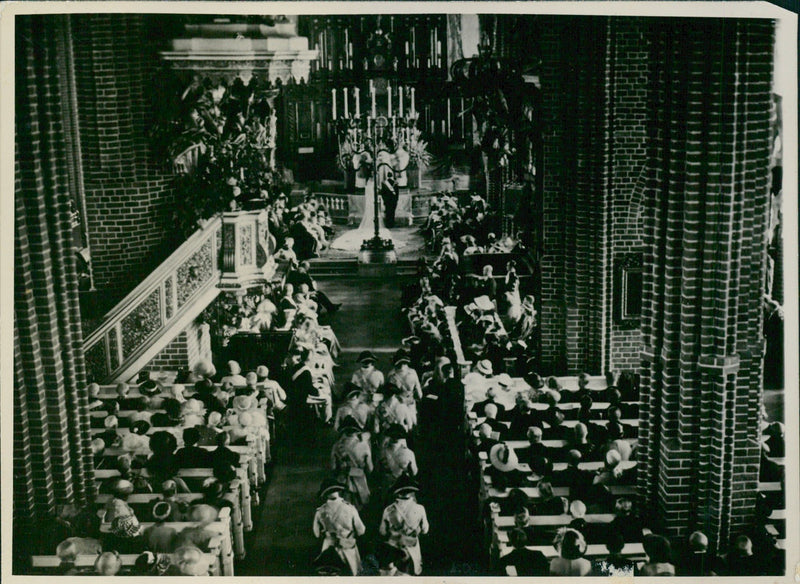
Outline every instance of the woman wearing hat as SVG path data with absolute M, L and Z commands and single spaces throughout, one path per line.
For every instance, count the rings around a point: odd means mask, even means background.
M 127 502 L 128 497 L 134 492 L 134 486 L 129 480 L 118 478 L 112 483 L 111 490 L 112 498 L 106 503 L 103 522 L 112 523 L 116 517 L 136 514 Z
M 504 489 L 525 484 L 527 474 L 518 469 L 518 459 L 514 450 L 505 443 L 501 442 L 493 446 L 489 452 L 489 461 L 491 465 L 487 471 L 487 475 L 491 477 L 492 485 L 498 489 Z
M 368 433 L 362 434 L 361 429 L 357 421 L 353 417 L 348 417 L 340 424 L 339 431 L 340 437 L 332 448 L 331 465 L 344 484 L 346 484 L 353 503 L 359 510 L 369 503 L 370 491 L 367 481 L 367 475 L 373 471 L 372 453 Z
M 139 522 L 135 515 L 126 515 L 124 516 L 118 516 L 111 522 L 110 531 L 103 540 L 103 549 L 108 550 L 114 550 L 122 554 L 139 553 L 144 547 L 141 531 L 141 527 Z
M 144 544 L 148 550 L 157 553 L 171 553 L 174 548 L 174 542 L 177 535 L 177 531 L 165 523 L 171 519 L 172 508 L 169 502 L 163 501 L 156 501 L 151 508 L 151 513 L 154 523 L 145 529 L 143 533 Z
M 312 526 L 315 537 L 322 540 L 321 556 L 328 548 L 333 548 L 341 559 L 348 567 L 351 575 L 358 575 L 361 567 L 361 559 L 357 544 L 357 538 L 365 533 L 365 527 L 356 508 L 341 497 L 347 486 L 332 479 L 325 480 L 320 489 L 319 498 L 324 500 L 323 504 L 316 510 Z
M 241 368 L 237 361 L 232 360 L 227 362 L 228 374 L 221 379 L 222 384 L 223 382 L 230 381 L 235 387 L 246 386 L 246 381 L 245 377 L 241 375 Z
M 477 362 L 473 370 L 463 378 L 463 382 L 465 389 L 466 401 L 473 403 L 481 401 L 486 398 L 486 392 L 493 382 L 493 366 L 491 361 L 487 359 L 482 359 Z
M 365 350 L 360 353 L 357 362 L 360 367 L 352 375 L 351 382 L 370 395 L 370 396 L 380 389 L 384 384 L 384 375 L 375 367 L 376 359 L 374 355 L 371 351 Z
M 425 508 L 416 501 L 415 494 L 419 489 L 415 480 L 407 475 L 401 475 L 392 487 L 394 501 L 384 509 L 379 529 L 380 534 L 385 538 L 388 544 L 406 552 L 412 561 L 412 573 L 419 576 L 422 572 L 422 560 L 419 536 L 428 533 L 429 527 Z

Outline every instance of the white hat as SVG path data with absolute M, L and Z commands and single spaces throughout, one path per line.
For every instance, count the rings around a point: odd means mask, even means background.
M 476 366 L 476 370 L 480 373 L 487 376 L 492 375 L 493 371 L 492 363 L 487 358 L 478 362 Z
M 500 443 L 493 446 L 489 453 L 489 460 L 492 465 L 499 470 L 505 472 L 517 469 L 518 459 L 514 450 L 504 443 Z
M 510 375 L 506 373 L 502 373 L 497 376 L 496 380 L 498 384 L 502 387 L 507 390 L 511 388 L 513 384 L 513 381 Z

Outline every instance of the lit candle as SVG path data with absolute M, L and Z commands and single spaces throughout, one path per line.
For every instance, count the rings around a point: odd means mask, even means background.
M 360 112 L 360 88 L 356 87 L 354 90 L 355 108 L 355 114 L 356 118 L 360 118 L 361 113 Z
M 376 118 L 376 93 L 373 81 L 371 79 L 370 82 L 371 104 L 371 114 L 372 118 Z
M 403 87 L 399 85 L 399 115 L 402 119 L 404 111 L 403 96 Z
M 437 58 L 440 68 L 443 64 L 442 45 L 441 41 L 437 41 Z
M 411 115 L 414 116 L 416 112 L 415 111 L 415 88 L 411 86 L 410 92 L 411 90 Z
M 392 115 L 392 94 L 391 85 L 387 83 L 388 109 L 388 114 L 387 114 L 390 118 Z
M 337 109 L 336 92 L 336 88 L 332 89 L 332 108 L 333 120 L 337 120 Z

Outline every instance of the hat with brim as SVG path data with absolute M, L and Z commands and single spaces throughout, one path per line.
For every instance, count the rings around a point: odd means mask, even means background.
M 503 472 L 507 472 L 517 469 L 518 461 L 515 451 L 504 443 L 500 443 L 493 446 L 489 453 L 489 460 L 493 467 Z
M 351 416 L 346 416 L 343 420 L 339 426 L 339 433 L 356 433 L 361 431 L 362 429 L 360 425 L 355 418 Z
M 416 480 L 405 474 L 403 474 L 397 479 L 392 487 L 392 492 L 394 496 L 399 496 L 419 491 L 419 486 Z
M 141 394 L 147 396 L 153 396 L 161 393 L 162 389 L 159 383 L 152 379 L 148 379 L 139 385 L 138 389 Z
M 268 369 L 265 365 L 261 365 L 257 367 L 256 371 L 256 375 L 260 378 L 267 378 L 268 376 Z
M 112 494 L 116 497 L 123 497 L 128 496 L 134 492 L 134 486 L 132 482 L 126 479 L 121 479 L 121 478 L 116 481 L 112 484 L 111 490 Z
M 373 353 L 369 350 L 365 350 L 360 353 L 357 359 L 357 363 L 366 363 L 370 362 L 375 363 L 377 360 Z
M 401 424 L 397 424 L 390 425 L 385 434 L 389 438 L 394 440 L 398 440 L 407 438 L 407 433 L 405 429 Z
M 410 364 L 410 358 L 408 354 L 400 350 L 395 356 L 393 360 L 394 365 L 399 365 L 404 363 L 406 364 Z
M 171 505 L 166 501 L 158 501 L 152 506 L 151 513 L 154 521 L 166 521 L 171 513 Z
M 152 427 L 150 419 L 150 415 L 146 412 L 138 412 L 131 421 L 130 430 L 133 434 L 140 435 L 145 435 Z
M 233 398 L 233 408 L 240 412 L 249 411 L 253 406 L 252 398 L 248 395 L 238 395 Z
M 513 381 L 511 377 L 507 373 L 503 373 L 498 375 L 496 379 L 498 385 L 504 389 L 509 390 L 513 385 Z
M 492 375 L 493 369 L 491 361 L 485 359 L 478 362 L 476 366 L 476 371 L 482 374 L 487 376 Z
M 327 498 L 331 494 L 335 492 L 342 492 L 346 490 L 346 486 L 334 479 L 326 479 L 322 484 L 319 491 L 318 496 L 320 498 Z

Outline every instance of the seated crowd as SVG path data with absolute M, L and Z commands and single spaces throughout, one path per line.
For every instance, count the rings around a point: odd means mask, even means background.
M 258 488 L 263 486 L 271 459 L 270 443 L 278 436 L 306 427 L 310 413 L 332 423 L 333 362 L 340 348 L 331 327 L 321 326 L 316 318 L 322 305 L 332 312 L 337 309 L 323 293 L 291 295 L 291 286 L 315 286 L 304 264 L 287 273 L 283 295 L 294 303 L 260 332 L 281 329 L 292 331 L 289 352 L 274 376 L 266 364 L 244 372 L 236 361 L 230 361 L 220 374 L 211 362 L 200 362 L 190 371 L 179 372 L 172 383 L 143 370 L 135 382 L 102 387 L 95 383 L 89 385 L 89 406 L 98 497 L 87 509 L 61 508 L 53 519 L 58 528 L 47 532 L 35 550 L 33 571 L 49 568 L 60 574 L 233 575 L 233 554 L 240 558 L 245 554 L 243 532 L 252 529 L 252 505 L 258 505 Z M 256 311 L 274 316 L 276 304 L 268 294 L 279 288 L 268 286 L 249 299 L 252 308 L 271 304 L 270 310 Z

